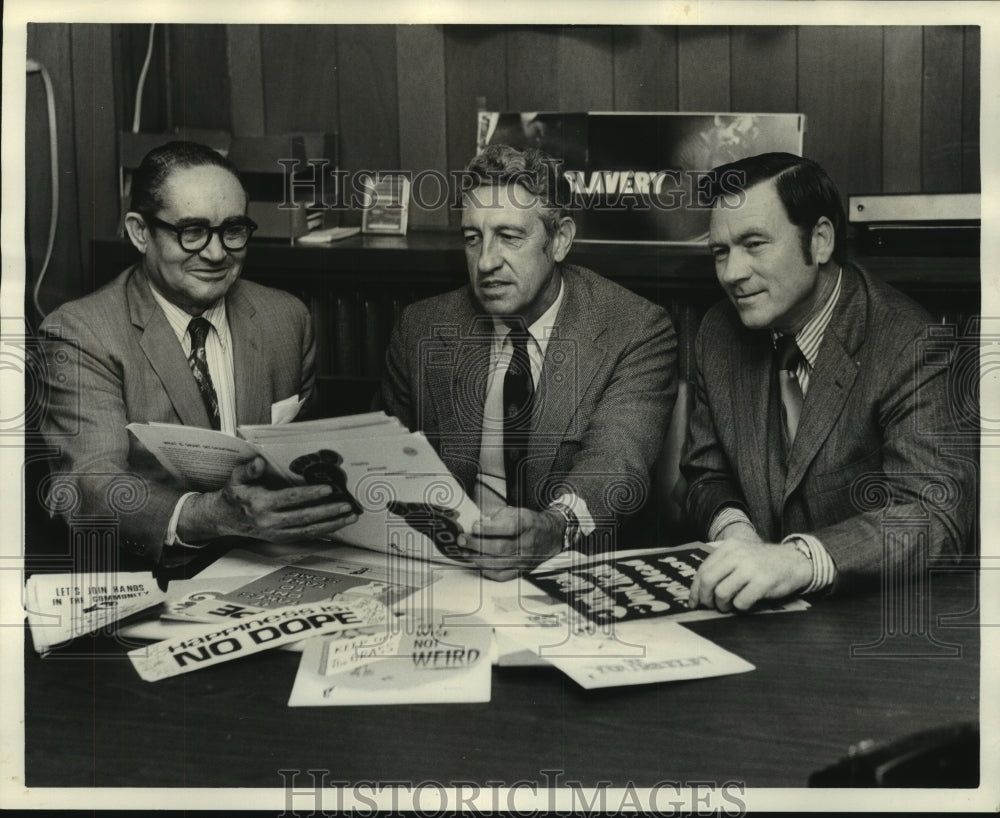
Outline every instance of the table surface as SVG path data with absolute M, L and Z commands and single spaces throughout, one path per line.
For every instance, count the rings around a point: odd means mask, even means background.
M 661 781 L 739 781 L 750 787 L 805 786 L 809 775 L 845 756 L 849 746 L 866 739 L 890 740 L 934 727 L 979 720 L 980 677 L 977 578 L 971 571 L 931 571 L 924 594 L 910 598 L 911 617 L 886 604 L 880 592 L 846 598 L 826 598 L 804 612 L 716 619 L 689 624 L 692 629 L 757 666 L 751 673 L 702 680 L 585 691 L 553 668 L 493 668 L 492 701 L 479 704 L 288 708 L 287 701 L 300 655 L 276 650 L 154 683 L 141 681 L 119 645 L 107 637 L 79 639 L 44 659 L 35 655 L 25 634 L 25 780 L 29 787 L 281 787 L 281 769 L 329 770 L 329 780 L 355 781 L 530 782 L 551 786 L 543 771 L 560 770 L 560 784 L 650 787 Z

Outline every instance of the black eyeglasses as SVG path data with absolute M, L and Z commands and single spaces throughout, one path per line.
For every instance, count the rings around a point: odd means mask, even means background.
M 144 219 L 154 225 L 174 232 L 182 249 L 192 253 L 202 251 L 210 242 L 213 234 L 218 234 L 224 248 L 230 251 L 239 251 L 245 247 L 258 226 L 255 222 L 248 218 L 228 220 L 215 227 L 199 224 L 193 224 L 180 226 L 169 223 L 151 215 L 142 214 Z

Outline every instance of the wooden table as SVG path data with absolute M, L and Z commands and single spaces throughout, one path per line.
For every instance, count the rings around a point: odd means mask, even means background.
M 691 628 L 756 665 L 753 673 L 695 681 L 586 692 L 553 668 L 494 668 L 492 701 L 485 704 L 287 708 L 299 655 L 275 650 L 155 683 L 143 682 L 112 638 L 83 638 L 43 660 L 34 654 L 25 635 L 26 781 L 31 787 L 281 787 L 281 769 L 330 770 L 330 780 L 355 781 L 515 782 L 521 780 L 553 785 L 551 770 L 561 771 L 558 783 L 650 787 L 661 781 L 739 781 L 750 787 L 805 786 L 809 774 L 842 758 L 850 746 L 865 739 L 890 740 L 935 726 L 979 721 L 979 638 L 975 573 L 932 570 L 923 599 L 929 615 L 920 621 L 897 619 L 880 594 L 821 600 L 806 612 L 719 619 L 690 624 Z M 896 638 L 862 656 L 851 652 L 880 641 L 884 618 Z

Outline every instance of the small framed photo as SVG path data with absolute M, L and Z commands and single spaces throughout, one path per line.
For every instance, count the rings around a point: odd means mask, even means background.
M 366 180 L 362 226 L 362 232 L 368 234 L 405 235 L 407 231 L 410 190 L 410 181 L 406 176 L 399 174 L 378 175 Z

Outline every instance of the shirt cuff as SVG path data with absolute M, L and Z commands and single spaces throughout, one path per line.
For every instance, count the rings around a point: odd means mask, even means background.
M 734 523 L 744 523 L 754 528 L 750 519 L 743 509 L 735 506 L 726 506 L 717 514 L 708 529 L 708 541 L 713 542 L 718 541 L 725 528 Z
M 183 507 L 188 498 L 199 492 L 187 492 L 179 498 L 169 519 L 164 541 L 164 546 L 178 546 L 184 548 L 195 550 L 205 547 L 205 544 L 196 545 L 186 543 L 180 540 L 177 534 L 177 527 Z
M 801 593 L 810 594 L 828 588 L 833 584 L 837 573 L 835 563 L 824 546 L 815 536 L 807 534 L 790 534 L 782 540 L 783 544 L 803 543 L 808 550 L 812 564 L 812 581 Z

